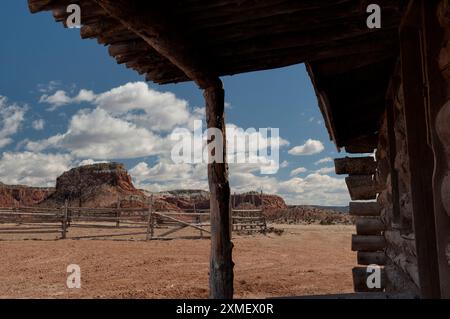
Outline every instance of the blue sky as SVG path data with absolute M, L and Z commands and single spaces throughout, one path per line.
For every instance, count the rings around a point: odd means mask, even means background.
M 144 79 L 135 72 L 118 64 L 108 55 L 107 48 L 98 44 L 95 40 L 81 40 L 78 29 L 67 29 L 53 20 L 51 13 L 30 14 L 25 0 L 3 0 L 0 5 L 0 25 L 3 31 L 0 49 L 0 181 L 7 183 L 21 183 L 44 186 L 53 184 L 55 177 L 68 168 L 93 161 L 114 160 L 125 163 L 137 185 L 156 191 L 173 188 L 206 187 L 206 171 L 203 166 L 193 167 L 171 163 L 164 151 L 164 137 L 172 127 L 196 118 L 204 105 L 202 93 L 193 82 L 162 86 L 152 83 L 143 83 Z M 334 145 L 329 140 L 310 80 L 303 65 L 296 65 L 287 68 L 223 77 L 227 104 L 226 121 L 244 129 L 272 127 L 280 128 L 280 136 L 290 144 L 280 147 L 280 162 L 284 162 L 276 175 L 262 175 L 253 169 L 230 166 L 232 191 L 258 189 L 281 194 L 289 203 L 310 204 L 347 205 L 349 199 L 343 178 L 335 175 L 329 158 L 345 156 L 345 153 L 338 154 Z M 132 104 L 143 105 L 136 108 L 146 114 L 147 124 L 130 120 L 130 113 L 111 111 L 123 106 L 125 99 L 128 107 Z M 303 145 L 309 140 L 317 141 L 309 144 L 312 151 L 292 155 L 288 153 L 294 147 Z M 159 114 L 155 115 L 150 105 L 161 103 Z M 108 133 L 111 138 L 102 144 Z M 178 114 L 178 109 L 185 111 Z

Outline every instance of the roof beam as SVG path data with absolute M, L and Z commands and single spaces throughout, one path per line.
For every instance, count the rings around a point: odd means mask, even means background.
M 168 15 L 169 10 L 165 9 L 162 1 L 136 1 L 132 2 L 124 0 L 93 0 L 98 4 L 111 16 L 120 21 L 123 25 L 137 34 L 160 54 L 165 57 L 173 64 L 181 70 L 200 87 L 204 89 L 210 87 L 218 86 L 218 75 L 208 63 L 208 54 L 200 54 L 205 51 L 194 45 L 195 41 L 183 35 L 181 28 L 175 28 L 180 22 L 176 23 L 174 18 Z

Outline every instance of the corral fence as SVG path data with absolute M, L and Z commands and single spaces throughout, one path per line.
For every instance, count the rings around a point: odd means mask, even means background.
M 157 211 L 153 209 L 153 201 L 150 201 L 149 206 L 140 208 L 125 208 L 121 207 L 109 208 L 69 207 L 67 201 L 63 207 L 55 208 L 33 207 L 22 207 L 0 208 L 0 240 L 3 235 L 18 236 L 54 234 L 56 238 L 85 239 L 127 237 L 139 238 L 149 240 L 184 238 L 209 238 L 210 232 L 210 214 L 208 209 L 196 209 L 195 204 L 193 209 L 185 209 L 181 211 Z M 265 219 L 263 215 L 263 209 L 236 209 L 232 208 L 232 230 L 239 233 L 265 232 L 267 228 Z M 179 236 L 173 238 L 174 234 Z

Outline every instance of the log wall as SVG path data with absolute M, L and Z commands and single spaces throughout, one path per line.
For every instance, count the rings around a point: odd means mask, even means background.
M 412 218 L 413 214 L 411 201 L 410 174 L 406 138 L 405 119 L 403 115 L 404 103 L 402 85 L 400 84 L 395 93 L 393 98 L 387 106 L 392 108 L 392 117 L 393 130 L 388 130 L 388 113 L 385 114 L 379 136 L 379 142 L 376 154 L 377 168 L 376 179 L 379 184 L 386 185 L 378 196 L 377 201 L 381 208 L 381 219 L 385 226 L 384 236 L 386 243 L 385 254 L 386 292 L 401 291 L 419 293 L 419 280 L 418 276 L 415 240 L 412 224 Z M 397 178 L 397 191 L 393 185 L 393 178 Z M 396 190 L 399 196 L 393 196 Z

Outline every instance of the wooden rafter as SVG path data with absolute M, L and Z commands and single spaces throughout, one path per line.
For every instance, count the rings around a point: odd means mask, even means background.
M 109 15 L 120 21 L 123 25 L 137 34 L 155 50 L 170 61 L 174 65 L 184 72 L 190 79 L 194 81 L 203 89 L 217 85 L 218 75 L 213 70 L 213 66 L 207 62 L 209 56 L 202 54 L 201 50 L 192 43 L 189 38 L 183 36 L 182 31 L 176 28 L 176 24 L 173 17 L 169 14 L 170 10 L 164 6 L 162 1 L 142 2 L 132 2 L 121 0 L 95 0 Z

